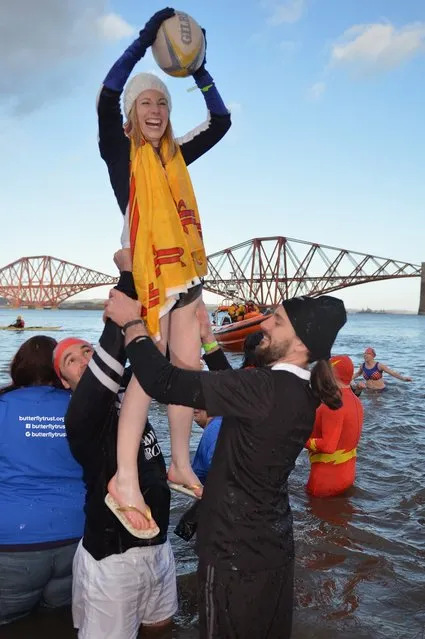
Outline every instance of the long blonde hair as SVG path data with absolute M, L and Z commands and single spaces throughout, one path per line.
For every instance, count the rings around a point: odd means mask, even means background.
M 137 148 L 144 143 L 150 143 L 143 135 L 137 115 L 136 102 L 134 102 L 129 113 L 128 119 L 124 126 L 124 130 L 128 138 L 133 141 Z M 161 140 L 159 152 L 162 162 L 165 166 L 174 157 L 177 152 L 178 146 L 175 140 L 170 120 L 169 118 L 166 129 Z

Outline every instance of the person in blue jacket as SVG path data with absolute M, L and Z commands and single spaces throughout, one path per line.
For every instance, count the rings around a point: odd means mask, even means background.
M 69 391 L 65 391 L 53 368 L 52 355 L 57 342 L 50 337 L 37 335 L 24 342 L 15 355 L 11 365 L 12 384 L 0 391 L 0 625 L 8 623 L 28 614 L 38 606 L 51 609 L 71 604 L 72 587 L 72 561 L 84 527 L 84 489 L 81 466 L 74 460 L 69 448 L 65 429 L 64 418 L 70 399 Z
M 204 484 L 210 467 L 222 421 L 222 417 L 209 417 L 205 410 L 194 409 L 194 422 L 204 430 L 192 463 L 192 469 L 202 483 Z

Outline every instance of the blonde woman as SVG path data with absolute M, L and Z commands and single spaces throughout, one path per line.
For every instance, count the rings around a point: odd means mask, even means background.
M 207 122 L 181 139 L 174 138 L 170 121 L 171 97 L 167 88 L 160 78 L 148 73 L 139 73 L 126 84 L 123 99 L 126 122 L 124 126 L 120 108 L 120 97 L 131 71 L 153 43 L 163 21 L 174 15 L 174 9 L 165 9 L 156 13 L 108 73 L 99 96 L 98 105 L 100 153 L 107 165 L 112 186 L 124 217 L 123 246 L 131 247 L 133 258 L 133 273 L 139 300 L 142 305 L 142 318 L 161 351 L 165 352 L 168 345 L 172 362 L 177 366 L 193 369 L 199 368 L 200 338 L 196 310 L 202 294 L 202 278 L 208 272 L 197 205 L 187 166 L 215 145 L 230 128 L 230 116 L 204 64 L 192 75 L 204 98 L 209 112 Z M 154 537 L 158 530 L 144 501 L 137 473 L 137 453 L 151 400 L 140 387 L 136 379 L 132 377 L 123 404 L 119 421 L 117 452 L 117 471 L 109 483 L 106 502 L 127 529 L 137 537 Z M 170 406 L 168 410 L 171 439 L 172 459 L 168 474 L 170 486 L 198 497 L 202 495 L 202 488 L 190 465 L 189 444 L 193 412 L 189 407 Z

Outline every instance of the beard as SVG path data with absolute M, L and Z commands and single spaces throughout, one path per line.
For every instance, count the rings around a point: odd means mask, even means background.
M 270 342 L 263 346 L 261 341 L 255 350 L 255 354 L 256 366 L 261 367 L 269 366 L 272 364 L 285 357 L 290 349 L 291 344 L 291 340 L 288 339 L 278 344 L 274 344 Z

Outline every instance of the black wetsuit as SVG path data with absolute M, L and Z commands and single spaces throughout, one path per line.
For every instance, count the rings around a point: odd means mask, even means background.
M 104 502 L 108 482 L 115 473 L 117 466 L 116 453 L 119 410 L 119 400 L 126 356 L 121 331 L 112 321 L 108 320 L 89 364 L 72 396 L 65 419 L 66 431 L 71 451 L 82 467 L 87 490 L 85 508 L 86 519 L 82 546 L 98 561 L 110 555 L 121 553 L 134 547 L 162 544 L 166 542 L 169 519 L 170 493 L 167 482 L 165 462 L 153 427 L 147 422 L 141 441 L 138 457 L 138 469 L 144 499 L 152 510 L 152 514 L 160 529 L 160 534 L 152 540 L 137 539 L 126 530 Z M 117 288 L 134 298 L 135 294 L 132 274 L 124 271 L 121 275 Z
M 291 632 L 292 621 L 294 556 L 292 520 L 286 483 L 297 458 L 312 431 L 317 403 L 301 370 L 296 374 L 287 370 L 251 369 L 214 372 L 190 372 L 175 368 L 161 355 L 150 339 L 138 338 L 126 346 L 133 371 L 146 392 L 162 403 L 180 404 L 205 409 L 209 415 L 223 415 L 223 421 L 211 467 L 207 479 L 200 509 L 197 542 L 199 557 L 200 637 L 207 639 L 289 639 Z M 218 350 L 215 358 L 226 358 Z M 219 368 L 221 362 L 216 362 L 212 367 Z

